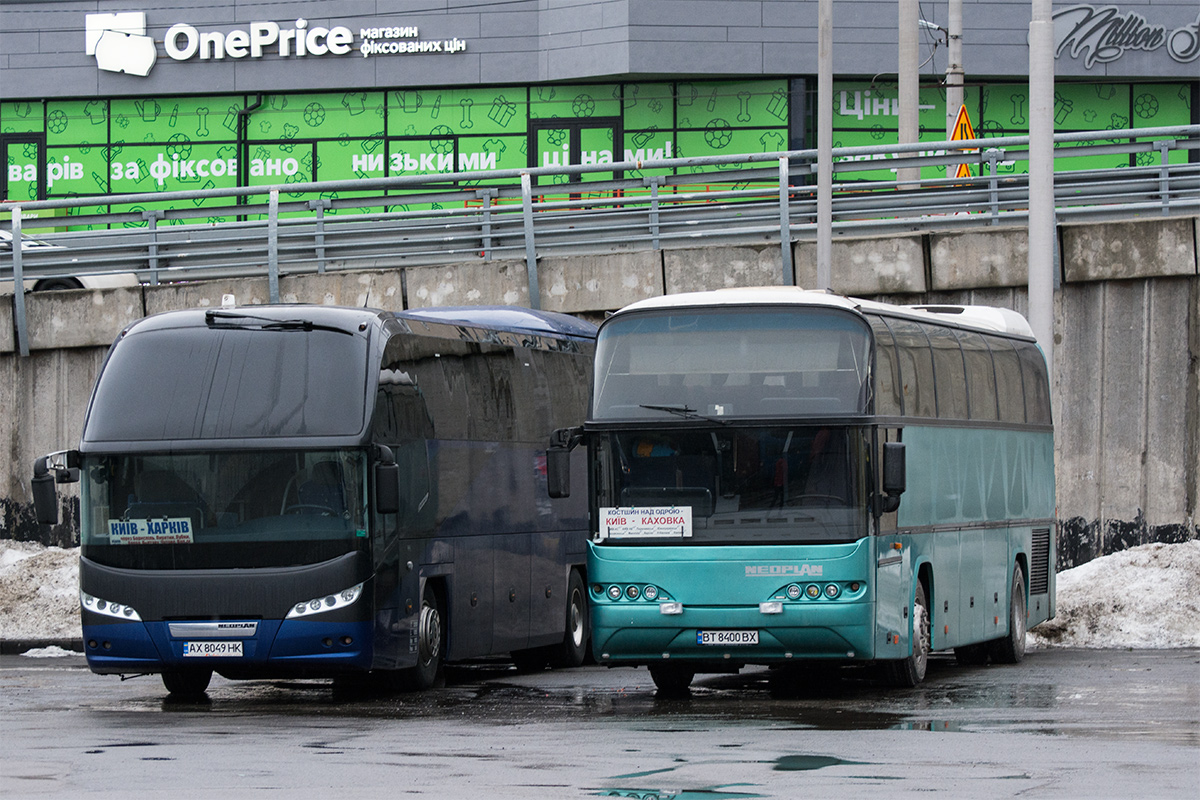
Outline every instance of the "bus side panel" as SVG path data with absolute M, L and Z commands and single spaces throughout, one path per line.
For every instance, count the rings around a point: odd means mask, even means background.
M 461 536 L 454 539 L 454 572 L 448 577 L 449 602 L 448 659 L 455 660 L 493 653 L 493 625 L 494 545 L 492 535 L 483 535 Z
M 881 659 L 897 659 L 906 657 L 910 653 L 911 641 L 911 621 L 909 609 L 912 603 L 913 591 L 913 567 L 912 550 L 903 538 L 892 533 L 874 537 L 877 547 L 874 595 L 875 599 L 875 616 L 874 657 Z M 892 548 L 893 543 L 902 545 L 900 550 Z
M 934 584 L 929 597 L 932 628 L 932 648 L 937 650 L 961 644 L 964 637 L 961 625 L 960 606 L 959 602 L 962 590 L 960 554 L 960 531 L 944 531 L 932 534 L 933 548 L 932 552 Z
M 565 633 L 565 625 L 568 579 L 571 568 L 571 559 L 567 552 L 570 534 L 561 532 L 540 532 L 531 537 L 531 564 L 529 589 L 530 601 L 529 647 L 557 644 L 562 641 Z

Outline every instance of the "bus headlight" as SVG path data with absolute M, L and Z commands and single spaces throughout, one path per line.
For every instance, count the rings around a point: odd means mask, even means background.
M 802 593 L 801 587 L 796 584 L 792 584 L 786 587 L 786 594 L 789 599 L 796 600 L 800 598 Z
M 622 595 L 622 590 L 620 586 L 616 585 L 610 585 L 607 591 L 608 595 L 611 600 L 619 600 Z
M 286 619 L 294 619 L 346 607 L 356 602 L 362 594 L 363 584 L 361 583 L 333 594 L 316 598 L 296 604 L 286 615 Z
M 825 595 L 830 599 L 835 599 L 840 595 L 841 591 L 840 587 L 836 584 L 832 583 L 826 585 L 824 589 Z
M 119 619 L 133 621 L 141 621 L 140 615 L 132 607 L 104 600 L 80 591 L 80 603 L 84 609 Z
M 811 599 L 818 599 L 821 594 L 821 588 L 815 584 L 810 584 L 805 587 L 805 594 Z

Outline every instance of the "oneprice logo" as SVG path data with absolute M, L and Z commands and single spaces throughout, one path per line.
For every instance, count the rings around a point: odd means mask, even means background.
M 146 34 L 146 16 L 144 12 L 87 14 L 85 20 L 85 52 L 95 56 L 99 68 L 106 71 L 142 76 L 147 76 L 157 60 L 157 52 L 154 39 Z

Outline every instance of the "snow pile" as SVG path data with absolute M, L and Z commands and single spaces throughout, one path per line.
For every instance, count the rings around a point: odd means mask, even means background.
M 1058 646 L 1093 648 L 1150 648 L 1200 647 L 1200 539 L 1178 544 L 1148 544 L 1099 558 L 1057 575 L 1056 617 L 1030 631 L 1029 643 L 1035 647 Z
M 0 639 L 50 639 L 79 637 L 78 550 L 44 546 L 34 543 L 0 540 Z

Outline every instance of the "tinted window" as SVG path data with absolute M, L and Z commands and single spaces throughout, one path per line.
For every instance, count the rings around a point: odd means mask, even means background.
M 328 330 L 266 330 L 259 327 L 197 328 L 132 332 L 116 345 L 99 380 L 84 437 L 88 441 L 145 441 L 304 436 L 355 435 L 364 427 L 367 337 Z
M 994 421 L 998 419 L 995 377 L 991 353 L 982 335 L 968 331 L 957 331 L 966 367 L 969 405 L 971 419 L 986 421 Z
M 875 383 L 875 413 L 881 415 L 898 415 L 902 414 L 901 399 L 901 385 L 898 356 L 892 335 L 882 318 L 872 318 L 871 322 L 876 338 Z
M 594 419 L 661 419 L 671 412 L 660 407 L 671 406 L 675 412 L 710 416 L 787 417 L 864 412 L 870 340 L 863 319 L 844 311 L 818 308 L 778 309 L 685 309 L 616 317 L 603 327 L 597 344 Z
M 253 452 L 235 452 L 86 457 L 84 465 L 82 544 L 85 556 L 108 566 L 138 569 L 217 569 L 284 566 L 318 563 L 365 547 L 365 453 L 353 450 L 288 451 L 267 449 Z
M 1017 354 L 1013 347 L 1013 342 L 1007 339 L 991 338 L 993 360 L 996 373 L 1000 421 L 1012 423 L 1025 423 L 1025 404 L 1022 374 Z
M 1027 419 L 1028 423 L 1051 424 L 1050 394 L 1045 361 L 1040 350 L 1032 343 L 1023 342 L 1017 345 L 1023 378 Z
M 928 338 L 920 326 L 907 320 L 889 320 L 889 325 L 895 338 L 898 351 L 905 414 L 911 416 L 936 417 L 936 409 L 932 355 Z
M 932 326 L 925 326 L 932 347 L 937 387 L 937 414 L 940 418 L 967 419 L 967 389 L 963 358 L 954 330 Z

